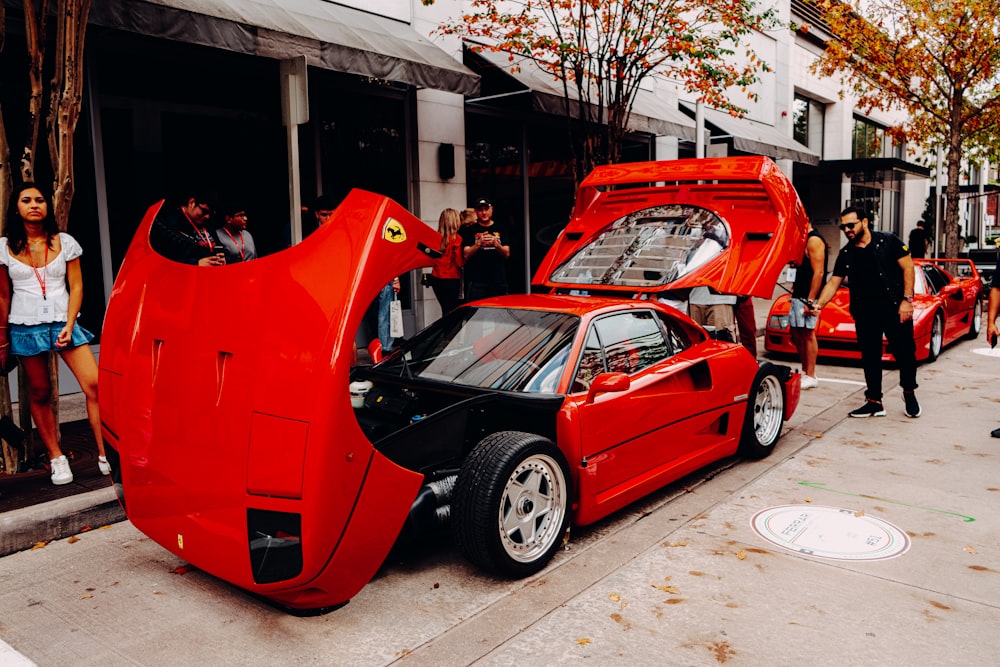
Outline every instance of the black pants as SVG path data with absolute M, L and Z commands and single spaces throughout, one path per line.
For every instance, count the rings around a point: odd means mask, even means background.
M 441 306 L 442 315 L 447 313 L 457 307 L 459 303 L 460 279 L 452 279 L 432 277 L 431 281 L 432 288 L 436 298 Z
M 508 292 L 508 287 L 506 282 L 487 282 L 469 281 L 466 285 L 466 300 L 467 302 L 494 296 L 506 295 Z
M 898 308 L 890 304 L 882 308 L 866 308 L 858 312 L 852 312 L 856 325 L 857 340 L 861 351 L 862 361 L 867 388 L 866 397 L 871 400 L 882 401 L 882 348 L 883 334 L 887 340 L 890 351 L 897 362 L 900 374 L 900 385 L 903 390 L 913 390 L 917 388 L 914 332 L 912 319 L 900 323 Z

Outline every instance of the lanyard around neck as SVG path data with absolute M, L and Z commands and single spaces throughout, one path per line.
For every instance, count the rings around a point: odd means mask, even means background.
M 242 231 L 239 232 L 239 240 L 237 243 L 236 237 L 234 237 L 227 227 L 223 227 L 223 229 L 233 242 L 235 247 L 236 246 L 240 253 L 241 261 L 245 261 L 245 256 L 244 252 L 245 246 L 245 239 L 242 234 Z
M 43 298 L 43 300 L 47 300 L 47 273 L 48 243 L 46 238 L 43 267 L 41 267 L 41 271 L 35 266 L 33 256 L 29 245 L 29 257 L 34 274 L 40 286 Z

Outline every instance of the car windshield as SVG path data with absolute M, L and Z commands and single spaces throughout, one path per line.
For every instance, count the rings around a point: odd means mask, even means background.
M 594 239 L 553 272 L 550 280 L 555 283 L 628 286 L 642 288 L 661 286 L 679 279 L 717 257 L 730 246 L 730 234 L 727 224 L 712 211 L 691 205 L 663 205 L 637 211 L 615 220 Z
M 497 390 L 548 393 L 556 392 L 580 320 L 577 316 L 541 311 L 498 308 L 465 307 L 456 309 L 418 334 L 403 345 L 401 352 L 394 354 L 375 366 L 376 370 L 404 376 Z

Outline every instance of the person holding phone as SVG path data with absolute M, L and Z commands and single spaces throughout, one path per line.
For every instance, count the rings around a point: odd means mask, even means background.
M 510 256 L 510 247 L 508 240 L 509 229 L 493 220 L 493 205 L 488 199 L 480 198 L 475 205 L 477 221 L 460 229 L 462 241 L 465 278 L 466 282 L 465 295 L 467 301 L 508 294 L 506 264 Z
M 208 226 L 213 210 L 211 196 L 191 189 L 187 195 L 180 197 L 180 205 L 165 203 L 156 217 L 150 230 L 150 244 L 157 253 L 173 261 L 202 266 L 220 266 L 226 263 L 224 251 L 214 230 Z
M 49 198 L 34 183 L 22 183 L 13 191 L 4 235 L 0 240 L 0 272 L 5 274 L 0 279 L 0 367 L 6 366 L 9 353 L 19 357 L 27 383 L 30 412 L 40 438 L 48 450 L 52 484 L 61 485 L 74 481 L 69 462 L 59 446 L 56 421 L 51 404 L 52 385 L 49 374 L 48 352 L 58 352 L 75 377 L 85 395 L 88 418 L 98 449 L 98 468 L 103 475 L 110 474 L 111 468 L 105 456 L 98 402 L 98 366 L 88 343 L 95 337 L 77 322 L 83 298 L 82 274 L 80 266 L 81 246 L 71 235 L 59 232 L 49 206 Z

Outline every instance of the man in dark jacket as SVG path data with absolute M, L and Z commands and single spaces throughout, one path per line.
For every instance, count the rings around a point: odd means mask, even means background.
M 154 220 L 150 230 L 150 243 L 154 250 L 161 255 L 174 261 L 202 266 L 225 265 L 225 260 L 222 248 L 214 231 L 207 226 L 213 210 L 208 196 L 196 193 L 180 198 L 180 205 L 165 203 Z
M 882 340 L 884 335 L 899 367 L 900 385 L 903 390 L 906 416 L 916 418 L 922 413 L 914 393 L 917 386 L 913 321 L 914 265 L 906 247 L 898 237 L 890 233 L 870 231 L 868 217 L 862 217 L 857 207 L 849 207 L 842 212 L 840 226 L 849 243 L 839 252 L 831 278 L 810 310 L 815 314 L 834 297 L 846 277 L 850 294 L 850 312 L 855 321 L 857 338 L 861 353 L 866 383 L 866 404 L 850 413 L 851 417 L 886 416 L 882 401 Z

